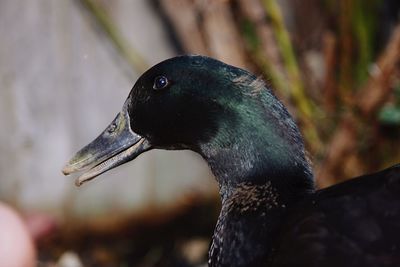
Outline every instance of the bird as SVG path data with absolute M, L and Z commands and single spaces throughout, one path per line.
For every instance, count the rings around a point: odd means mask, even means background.
M 212 238 L 208 258 L 208 265 L 212 267 L 289 266 L 400 266 L 400 164 L 376 173 L 362 176 L 317 191 L 310 161 L 306 155 L 304 142 L 298 126 L 283 104 L 274 94 L 271 86 L 250 72 L 209 57 L 198 55 L 182 55 L 165 60 L 150 68 L 139 77 L 129 94 L 120 112 L 111 123 L 97 138 L 77 152 L 62 170 L 65 175 L 82 171 L 75 184 L 80 185 L 107 171 L 127 162 L 152 149 L 179 150 L 191 150 L 199 154 L 208 164 L 218 183 L 221 202 L 221 209 Z

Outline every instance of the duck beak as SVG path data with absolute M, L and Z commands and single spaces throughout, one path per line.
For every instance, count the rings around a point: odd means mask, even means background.
M 126 105 L 124 105 L 123 111 L 120 112 L 113 121 L 97 138 L 77 152 L 73 158 L 69 161 L 62 171 L 65 176 L 76 172 L 85 171 L 82 175 L 77 178 L 75 184 L 79 186 L 88 181 L 93 179 L 103 173 L 118 166 L 134 159 L 142 153 L 151 149 L 151 146 L 147 139 L 146 139 L 132 131 L 130 125 L 129 113 L 127 111 Z

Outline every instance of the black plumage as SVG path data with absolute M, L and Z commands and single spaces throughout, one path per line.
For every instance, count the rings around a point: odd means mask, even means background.
M 373 174 L 355 178 L 328 188 L 320 190 L 293 206 L 288 212 L 288 217 L 281 229 L 277 243 L 277 249 L 272 256 L 272 266 L 295 266 L 299 264 L 303 266 L 400 266 L 400 166 L 397 165 L 383 171 Z
M 171 149 L 189 149 L 198 153 L 207 161 L 219 184 L 222 208 L 215 230 L 209 254 L 209 266 L 400 266 L 400 167 L 396 166 L 379 173 L 354 179 L 323 190 L 315 191 L 311 167 L 306 158 L 301 134 L 288 112 L 269 87 L 249 72 L 203 56 L 182 56 L 167 60 L 153 67 L 141 76 L 134 86 L 120 113 L 107 129 L 90 144 L 79 151 L 62 172 L 66 174 L 89 168 L 78 180 L 80 184 L 136 157 L 142 153 L 154 148 Z

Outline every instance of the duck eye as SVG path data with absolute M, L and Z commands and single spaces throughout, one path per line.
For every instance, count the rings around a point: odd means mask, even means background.
M 162 89 L 168 86 L 168 79 L 164 76 L 157 76 L 154 81 L 153 88 L 153 89 L 158 90 Z

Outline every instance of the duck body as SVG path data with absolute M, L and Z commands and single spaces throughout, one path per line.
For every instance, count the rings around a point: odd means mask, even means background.
M 267 188 L 258 187 L 263 193 L 259 192 L 254 188 L 244 187 L 245 193 L 241 196 L 235 195 L 236 204 L 223 202 L 221 214 L 215 232 L 210 252 L 210 266 L 350 266 L 400 266 L 400 166 L 394 166 L 386 170 L 373 174 L 355 178 L 331 187 L 311 193 L 271 212 L 270 205 L 274 202 L 278 192 L 272 192 Z M 255 195 L 261 196 L 255 201 L 248 200 Z
M 270 266 L 400 266 L 400 166 L 396 165 L 388 169 L 374 174 L 358 177 L 316 192 L 295 205 L 288 211 L 288 215 L 279 232 L 274 252 L 270 256 Z
M 400 171 L 398 166 L 374 175 L 358 178 L 327 189 L 316 191 L 311 167 L 305 156 L 304 144 L 299 130 L 284 106 L 274 95 L 271 89 L 249 72 L 203 56 L 180 56 L 159 63 L 143 74 L 135 84 L 121 111 L 110 125 L 91 143 L 79 151 L 63 170 L 66 175 L 81 170 L 87 170 L 77 181 L 81 184 L 154 148 L 172 150 L 189 149 L 198 153 L 206 160 L 219 184 L 222 206 L 209 253 L 209 266 L 242 266 L 339 266 L 399 266 L 400 244 Z

